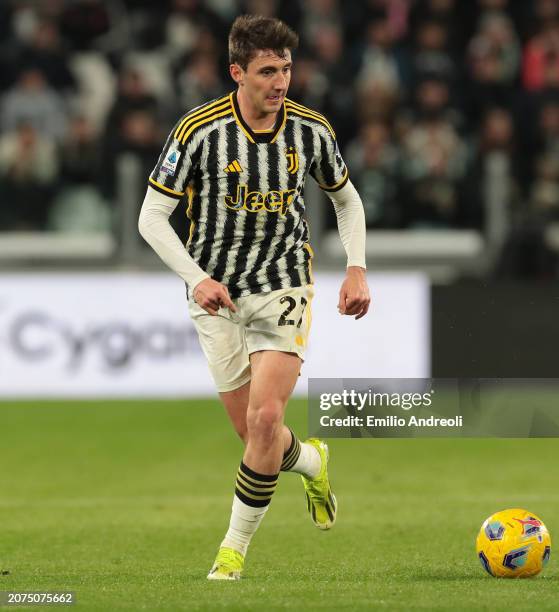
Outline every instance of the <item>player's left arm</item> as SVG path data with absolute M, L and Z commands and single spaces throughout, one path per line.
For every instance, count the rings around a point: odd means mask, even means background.
M 347 257 L 347 265 L 346 276 L 340 290 L 339 297 L 338 309 L 341 314 L 355 316 L 356 320 L 362 318 L 368 311 L 371 300 L 366 275 L 365 243 L 366 229 L 364 210 L 360 196 L 349 179 L 341 189 L 331 192 L 327 192 L 334 205 L 340 235 Z
M 328 129 L 321 128 L 319 132 L 320 146 L 315 149 L 315 156 L 310 173 L 320 186 L 333 202 L 337 219 L 338 230 L 347 256 L 347 268 L 346 277 L 340 290 L 338 308 L 341 314 L 350 315 L 360 319 L 367 313 L 371 301 L 366 276 L 365 244 L 366 228 L 363 204 L 357 191 L 349 179 L 348 170 L 339 150 L 333 130 L 327 125 Z

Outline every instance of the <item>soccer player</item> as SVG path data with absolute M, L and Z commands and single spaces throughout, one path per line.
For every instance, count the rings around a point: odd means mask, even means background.
M 337 504 L 327 474 L 328 450 L 326 444 L 314 438 L 302 443 L 283 423 L 285 407 L 295 385 L 303 361 L 311 320 L 312 280 L 311 261 L 313 256 L 304 214 L 303 185 L 309 173 L 334 202 L 340 235 L 348 256 L 347 273 L 339 294 L 338 312 L 360 319 L 367 313 L 370 301 L 365 272 L 365 225 L 363 208 L 339 151 L 332 126 L 323 115 L 286 98 L 292 67 L 291 51 L 297 47 L 298 37 L 287 25 L 277 19 L 246 15 L 236 18 L 229 36 L 230 75 L 237 85 L 236 91 L 187 112 L 174 127 L 151 176 L 140 216 L 139 231 L 167 265 L 186 281 L 189 310 L 221 399 L 238 435 L 246 445 L 238 471 L 229 527 L 207 578 L 229 581 L 240 578 L 248 545 L 267 511 L 281 471 L 301 473 L 311 518 L 318 529 L 330 529 L 336 520 Z M 168 221 L 180 198 L 187 198 L 191 233 L 185 249 Z

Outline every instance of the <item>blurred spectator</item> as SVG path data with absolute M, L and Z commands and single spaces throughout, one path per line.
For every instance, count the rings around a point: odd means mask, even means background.
M 89 50 L 95 47 L 101 38 L 109 33 L 111 28 L 110 3 L 107 3 L 102 0 L 74 0 L 73 2 L 67 3 L 60 18 L 60 24 L 62 33 L 65 39 L 69 41 L 73 49 L 78 50 Z
M 485 16 L 480 20 L 479 26 L 476 34 L 469 45 L 469 54 L 473 64 L 480 59 L 489 56 L 493 57 L 496 65 L 495 70 L 494 80 L 501 83 L 510 85 L 517 76 L 520 58 L 520 49 L 519 44 L 512 21 L 506 14 L 493 13 Z
M 119 77 L 117 96 L 107 118 L 105 134 L 106 138 L 109 142 L 120 133 L 124 121 L 129 114 L 134 111 L 146 111 L 150 113 L 157 113 L 158 105 L 155 96 L 147 90 L 146 84 L 141 74 L 136 70 L 132 68 L 124 68 Z
M 512 110 L 516 100 L 514 93 L 513 85 L 518 72 L 520 57 L 520 48 L 510 18 L 502 14 L 492 13 L 487 15 L 480 21 L 478 31 L 470 43 L 468 50 L 468 55 L 470 74 L 470 81 L 464 91 L 464 107 L 472 130 L 478 125 L 487 109 L 496 106 L 507 107 Z
M 545 152 L 540 155 L 536 160 L 535 171 L 535 179 L 530 192 L 529 205 L 531 210 L 549 219 L 559 220 L 559 159 L 556 154 Z
M 1 122 L 2 130 L 13 131 L 23 122 L 30 124 L 42 136 L 60 141 L 64 135 L 66 126 L 65 107 L 63 98 L 53 89 L 49 87 L 42 72 L 36 69 L 27 69 L 22 72 L 16 84 L 4 95 L 1 113 Z
M 502 108 L 494 108 L 488 110 L 483 118 L 474 160 L 461 189 L 461 205 L 457 220 L 458 224 L 463 227 L 474 227 L 483 230 L 490 242 L 495 254 L 499 252 L 503 245 L 513 222 L 521 211 L 522 197 L 518 166 L 519 162 L 516 149 L 513 119 L 509 111 Z
M 14 130 L 6 133 L 0 137 L 0 193 L 2 204 L 0 208 L 0 229 L 5 230 L 40 230 L 45 229 L 49 208 L 58 171 L 58 165 L 55 143 L 40 134 L 31 123 L 22 123 Z
M 38 23 L 29 44 L 22 50 L 19 61 L 25 68 L 35 68 L 43 74 L 50 87 L 59 90 L 70 90 L 75 84 L 73 76 L 69 68 L 67 56 L 62 42 L 57 24 L 53 21 L 44 20 Z
M 394 40 L 397 41 L 401 40 L 406 34 L 408 30 L 410 4 L 409 0 L 374 0 L 368 4 L 383 6 L 384 4 L 386 17 L 390 31 Z
M 405 190 L 406 198 L 405 218 L 408 226 L 418 226 L 451 227 L 457 215 L 458 195 L 458 183 L 463 177 L 466 169 L 467 153 L 466 147 L 455 127 L 454 116 L 449 106 L 449 96 L 448 85 L 442 80 L 430 77 L 424 80 L 417 89 L 417 119 L 404 131 L 402 143 L 403 147 L 403 174 L 407 185 Z
M 320 32 L 327 32 L 333 29 L 339 29 L 341 24 L 343 23 L 338 0 L 302 0 L 303 12 L 302 18 L 299 24 L 299 34 L 303 39 L 310 40 L 316 39 Z
M 540 32 L 528 42 L 524 50 L 523 65 L 523 80 L 525 88 L 530 91 L 535 91 L 543 89 L 550 81 L 559 82 L 559 22 L 554 21 L 544 22 Z
M 319 71 L 328 82 L 328 88 L 323 107 L 316 109 L 325 114 L 337 131 L 338 139 L 342 146 L 346 143 L 348 138 L 353 136 L 356 127 L 354 113 L 354 97 L 352 87 L 353 71 L 348 69 L 345 58 L 342 32 L 337 26 L 329 25 L 324 25 L 315 29 L 311 47 L 319 67 Z
M 20 44 L 26 44 L 30 42 L 40 19 L 39 13 L 36 6 L 29 2 L 13 2 L 12 25 L 12 29 L 15 39 Z
M 112 221 L 108 205 L 102 198 L 98 188 L 101 160 L 99 139 L 92 125 L 84 116 L 76 115 L 70 120 L 67 134 L 60 151 L 61 170 L 60 175 L 60 187 L 53 201 L 48 217 L 48 230 L 81 233 L 89 231 L 110 230 Z
M 394 47 L 394 40 L 388 20 L 384 18 L 378 18 L 368 24 L 366 43 L 364 49 L 360 50 L 361 64 L 356 81 L 362 86 L 366 82 L 373 82 L 380 94 L 395 98 L 399 95 L 401 84 L 401 74 L 402 70 L 401 59 Z
M 117 76 L 107 58 L 101 52 L 85 52 L 73 54 L 72 68 L 77 84 L 77 92 L 70 97 L 70 108 L 87 117 L 93 122 L 97 131 L 102 131 L 109 112 L 113 105 L 117 86 Z
M 216 12 L 211 9 L 208 5 L 200 0 L 172 0 L 170 13 L 165 23 L 166 52 L 172 61 L 183 57 L 196 50 L 200 51 L 204 50 L 215 53 L 218 57 L 225 52 L 228 32 L 226 25 Z M 159 13 L 154 19 L 160 20 Z M 207 49 L 209 44 L 212 49 Z
M 446 32 L 446 47 L 448 52 L 455 62 L 462 53 L 467 42 L 470 31 L 468 10 L 478 11 L 475 7 L 475 0 L 468 2 L 461 0 L 414 0 L 412 4 L 410 19 L 412 31 L 417 32 L 421 24 L 434 22 L 440 25 Z
M 345 158 L 351 170 L 352 180 L 359 192 L 364 205 L 367 227 L 372 228 L 391 228 L 400 227 L 402 214 L 399 198 L 400 170 L 400 158 L 398 149 L 393 141 L 390 128 L 384 123 L 377 121 L 363 126 L 357 139 L 351 142 L 347 148 Z
M 103 158 L 102 187 L 104 197 L 111 200 L 116 196 L 116 175 L 117 177 L 116 161 L 122 152 L 133 150 L 136 142 L 143 143 L 158 137 L 154 127 L 158 120 L 158 107 L 157 100 L 147 89 L 143 78 L 135 69 L 125 68 L 120 75 L 116 100 L 108 116 L 102 141 Z M 159 153 L 155 151 L 152 166 Z M 140 143 L 140 149 L 144 148 Z
M 365 38 L 368 25 L 375 20 L 384 20 L 387 24 L 393 41 L 400 41 L 406 35 L 409 26 L 410 0 L 364 0 L 360 2 L 354 2 L 344 3 L 342 14 L 344 24 L 346 31 L 346 44 L 350 46 L 357 42 L 361 42 Z
M 137 108 L 129 111 L 115 127 L 115 132 L 111 136 L 110 141 L 103 158 L 103 170 L 102 174 L 104 194 L 107 199 L 114 199 L 116 192 L 120 157 L 125 153 L 133 155 L 140 165 L 140 177 L 149 176 L 158 157 L 161 149 L 161 140 L 165 135 L 159 128 L 156 115 L 148 109 Z
M 326 105 L 326 101 L 330 84 L 326 76 L 320 71 L 318 63 L 312 56 L 298 53 L 292 73 L 292 77 L 289 92 L 289 97 L 306 106 L 316 109 L 323 109 Z
M 559 218 L 559 166 L 557 162 L 559 158 L 559 98 L 555 97 L 544 101 L 540 109 L 537 119 L 537 136 L 532 154 L 534 175 L 534 181 L 530 193 L 529 201 L 530 209 L 546 216 Z
M 127 22 L 129 38 L 129 43 L 124 50 L 125 53 L 134 50 L 151 50 L 156 49 L 165 44 L 166 31 L 165 28 L 165 17 L 169 9 L 162 11 L 161 3 L 138 2 L 134 2 L 132 7 L 129 2 L 129 9 L 127 13 Z
M 228 74 L 228 59 L 226 55 L 226 48 L 217 40 L 213 31 L 208 27 L 201 25 L 193 29 L 191 39 L 188 44 L 187 52 L 176 55 L 182 48 L 176 45 L 170 56 L 174 58 L 170 68 L 174 90 L 172 94 L 160 98 L 160 105 L 166 107 L 169 125 L 173 123 L 177 116 L 196 106 L 219 96 L 233 88 L 233 83 Z M 172 96 L 175 107 L 169 107 L 168 103 Z M 195 26 L 187 19 L 185 24 Z
M 537 154 L 545 153 L 559 158 L 559 98 L 549 100 L 543 104 L 538 117 L 538 131 Z
M 356 92 L 356 107 L 357 113 L 360 123 L 365 123 L 378 120 L 384 122 L 388 122 L 392 121 L 397 110 L 399 101 L 396 93 L 378 86 L 376 82 L 371 80 L 360 83 Z
M 540 21 L 545 22 L 550 22 L 559 19 L 559 0 L 535 0 L 534 5 L 534 11 L 536 16 Z
M 528 122 L 518 122 L 517 129 L 522 138 L 523 156 L 524 161 L 522 178 L 525 185 L 529 186 L 535 177 L 536 161 L 543 153 L 559 154 L 559 91 L 548 91 L 536 96 L 532 96 L 522 110 L 524 116 L 529 116 L 535 119 Z
M 536 159 L 535 177 L 530 190 L 527 209 L 523 215 L 517 219 L 504 249 L 498 270 L 498 276 L 535 280 L 550 280 L 557 276 L 559 262 L 557 253 L 552 251 L 545 240 L 546 230 L 552 221 L 559 221 L 559 163 L 556 155 L 544 153 Z
M 84 116 L 76 115 L 70 119 L 66 136 L 60 148 L 61 174 L 62 185 L 89 184 L 94 185 L 98 183 L 101 156 L 100 143 L 92 125 Z
M 189 62 L 182 73 L 178 75 L 177 83 L 179 94 L 179 103 L 183 111 L 196 107 L 210 100 L 218 97 L 234 87 L 232 83 L 226 87 L 221 78 L 220 73 L 220 69 L 216 56 L 203 53 L 196 53 L 191 57 Z
M 344 63 L 344 50 L 343 39 L 341 31 L 337 26 L 329 25 L 315 28 L 312 40 L 312 50 L 313 50 L 321 68 L 324 72 L 333 77 L 340 76 L 345 82 L 351 78 L 347 74 L 347 67 Z
M 458 67 L 448 50 L 448 31 L 444 23 L 434 20 L 425 20 L 418 25 L 415 35 L 415 47 L 409 55 L 406 85 L 414 89 L 417 83 L 427 76 L 434 75 L 440 78 L 447 79 L 459 77 L 458 72 Z

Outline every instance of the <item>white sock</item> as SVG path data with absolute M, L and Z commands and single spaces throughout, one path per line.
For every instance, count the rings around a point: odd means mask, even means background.
M 300 448 L 301 450 L 298 458 L 296 462 L 288 471 L 298 473 L 310 478 L 314 478 L 320 473 L 321 465 L 321 457 L 317 449 L 313 446 L 307 443 L 300 443 Z
M 298 473 L 303 475 L 308 478 L 314 478 L 320 473 L 321 465 L 321 457 L 317 449 L 313 446 L 307 443 L 300 442 L 292 430 L 289 430 L 291 434 L 291 444 L 284 454 L 281 466 L 281 471 Z
M 221 544 L 221 547 L 231 548 L 239 552 L 245 556 L 252 537 L 258 528 L 269 506 L 259 507 L 253 507 L 246 504 L 235 495 L 233 500 L 232 511 L 229 528 Z

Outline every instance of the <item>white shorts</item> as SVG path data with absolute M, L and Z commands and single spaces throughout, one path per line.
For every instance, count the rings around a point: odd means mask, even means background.
M 284 289 L 242 297 L 232 300 L 238 311 L 234 313 L 225 307 L 220 308 L 216 316 L 212 316 L 194 302 L 193 295 L 189 296 L 189 313 L 197 330 L 202 348 L 208 361 L 211 372 L 219 392 L 235 390 L 251 379 L 249 355 L 256 351 L 270 350 L 295 353 L 303 360 L 311 324 L 311 302 L 314 295 L 313 285 Z

